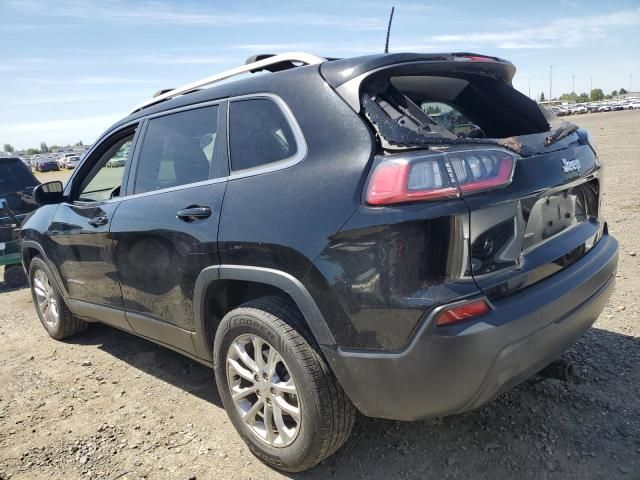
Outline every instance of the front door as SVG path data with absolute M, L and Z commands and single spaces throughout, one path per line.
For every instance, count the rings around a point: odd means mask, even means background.
M 53 246 L 50 257 L 59 272 L 68 298 L 72 301 L 78 301 L 102 306 L 122 308 L 122 297 L 115 262 L 114 245 L 109 232 L 111 223 L 122 199 L 124 173 L 135 132 L 133 128 L 114 135 L 102 142 L 73 177 L 71 192 L 67 201 L 60 204 L 56 210 L 49 233 Z

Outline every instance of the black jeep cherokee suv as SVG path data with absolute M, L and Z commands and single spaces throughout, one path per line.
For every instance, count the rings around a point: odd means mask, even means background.
M 405 420 L 447 415 L 474 409 L 544 368 L 575 342 L 595 321 L 613 290 L 618 246 L 601 217 L 602 165 L 587 132 L 554 118 L 512 87 L 513 65 L 502 59 L 472 54 L 411 54 L 407 53 L 329 60 L 305 54 L 256 57 L 245 66 L 157 95 L 112 127 L 99 139 L 66 184 L 48 183 L 35 189 L 41 207 L 22 226 L 23 256 L 39 318 L 50 335 L 58 340 L 84 330 L 89 322 L 100 321 L 160 343 L 213 368 L 221 399 L 236 429 L 255 455 L 276 468 L 292 471 L 306 470 L 336 451 L 349 436 L 356 410 L 368 416 Z M 220 82 L 241 72 L 246 76 Z

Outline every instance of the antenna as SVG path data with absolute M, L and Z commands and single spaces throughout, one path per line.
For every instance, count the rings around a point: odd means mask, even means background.
M 389 41 L 391 26 L 395 8 L 393 5 L 392 7 L 388 24 L 387 32 L 386 37 L 385 48 L 384 53 L 388 53 L 389 47 Z

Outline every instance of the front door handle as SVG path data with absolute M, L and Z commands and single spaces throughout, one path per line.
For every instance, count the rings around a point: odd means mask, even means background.
M 212 212 L 211 208 L 206 206 L 192 206 L 185 209 L 178 211 L 176 215 L 178 219 L 188 222 L 192 222 L 198 220 L 205 219 L 211 216 Z
M 104 215 L 100 215 L 102 216 L 93 217 L 88 221 L 89 225 L 90 225 L 97 228 L 97 227 L 106 225 L 108 222 L 108 217 Z

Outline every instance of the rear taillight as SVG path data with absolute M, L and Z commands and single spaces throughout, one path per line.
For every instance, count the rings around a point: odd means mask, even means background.
M 439 200 L 501 187 L 508 185 L 511 181 L 515 164 L 515 156 L 508 152 L 496 149 L 476 149 L 465 151 L 458 151 L 443 153 L 395 155 L 391 157 L 377 157 L 366 191 L 366 202 L 370 205 L 383 205 L 421 201 Z
M 438 326 L 448 325 L 468 320 L 487 313 L 492 310 L 486 299 L 476 299 L 445 308 L 437 316 L 435 323 Z

